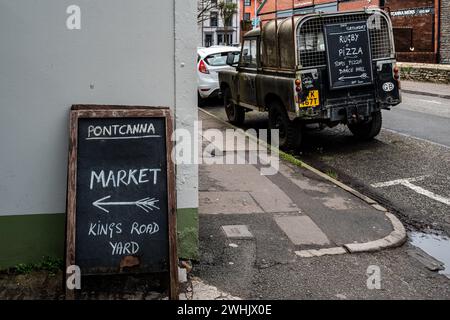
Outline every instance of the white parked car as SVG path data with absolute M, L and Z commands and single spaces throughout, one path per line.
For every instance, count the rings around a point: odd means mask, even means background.
M 212 46 L 207 48 L 198 48 L 198 62 L 197 66 L 198 84 L 198 91 L 199 103 L 201 99 L 218 96 L 220 92 L 218 77 L 218 71 L 233 68 L 227 64 L 227 59 L 229 52 L 234 55 L 234 63 L 237 63 L 239 59 L 240 48 L 229 46 Z

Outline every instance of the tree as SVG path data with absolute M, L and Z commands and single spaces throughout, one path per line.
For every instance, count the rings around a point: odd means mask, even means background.
M 210 16 L 210 11 L 213 9 L 217 8 L 217 1 L 209 0 L 197 0 L 197 23 L 200 24 L 204 21 L 208 20 Z
M 231 23 L 230 22 L 232 21 L 233 17 L 237 12 L 238 5 L 234 2 L 230 2 L 225 0 L 221 0 L 220 2 L 219 0 L 217 7 L 219 11 L 220 16 L 224 25 L 224 31 L 225 35 L 228 35 L 228 27 Z

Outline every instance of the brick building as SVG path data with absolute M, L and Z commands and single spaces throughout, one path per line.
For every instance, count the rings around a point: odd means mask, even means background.
M 396 49 L 398 56 L 398 60 L 402 61 L 432 63 L 439 63 L 439 39 L 440 29 L 439 31 L 440 9 L 439 0 L 385 0 L 384 9 L 390 12 L 393 25 Z
M 450 64 L 450 0 L 441 0 L 441 6 L 440 10 L 441 14 L 440 29 L 440 62 L 443 63 Z
M 253 0 L 240 0 L 240 6 L 239 11 L 241 14 L 240 20 L 241 34 L 241 38 L 244 33 L 245 33 L 251 30 L 253 27 L 252 23 L 254 23 L 254 20 L 257 8 L 261 5 L 261 1 Z
M 382 0 L 240 0 L 241 29 L 242 35 L 246 32 L 252 29 L 255 24 L 258 25 L 259 20 L 269 20 L 275 18 L 275 14 L 271 14 L 276 11 L 278 17 L 286 17 L 292 15 L 292 13 L 299 14 L 304 14 L 316 12 L 330 12 L 352 10 L 356 10 L 371 7 L 379 7 Z M 258 18 L 254 19 L 256 15 Z
M 364 8 L 379 7 L 383 8 L 391 13 L 394 30 L 396 49 L 398 53 L 398 60 L 403 61 L 433 63 L 450 63 L 450 0 L 241 0 L 241 24 L 246 26 L 242 31 L 251 29 L 256 13 L 260 20 L 274 19 L 275 16 L 282 17 L 304 13 L 359 10 Z
M 240 0 L 240 10 L 242 22 L 251 28 L 256 13 L 261 19 L 268 19 L 272 16 L 267 13 L 277 11 L 279 17 L 287 16 L 293 13 L 299 14 L 304 13 L 319 12 L 317 11 L 328 12 L 348 10 L 355 10 L 370 7 L 379 7 L 382 0 Z

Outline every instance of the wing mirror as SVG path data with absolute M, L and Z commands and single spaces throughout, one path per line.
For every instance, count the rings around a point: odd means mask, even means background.
M 238 65 L 239 58 L 239 54 L 233 53 L 231 52 L 227 54 L 226 64 L 230 66 L 235 67 Z

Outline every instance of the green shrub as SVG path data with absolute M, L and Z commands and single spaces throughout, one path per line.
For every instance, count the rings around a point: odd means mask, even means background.
M 19 274 L 29 274 L 35 271 L 47 271 L 50 275 L 54 275 L 63 268 L 63 263 L 62 259 L 58 259 L 50 257 L 43 257 L 42 261 L 38 263 L 22 263 L 17 265 L 13 268 L 13 272 Z

